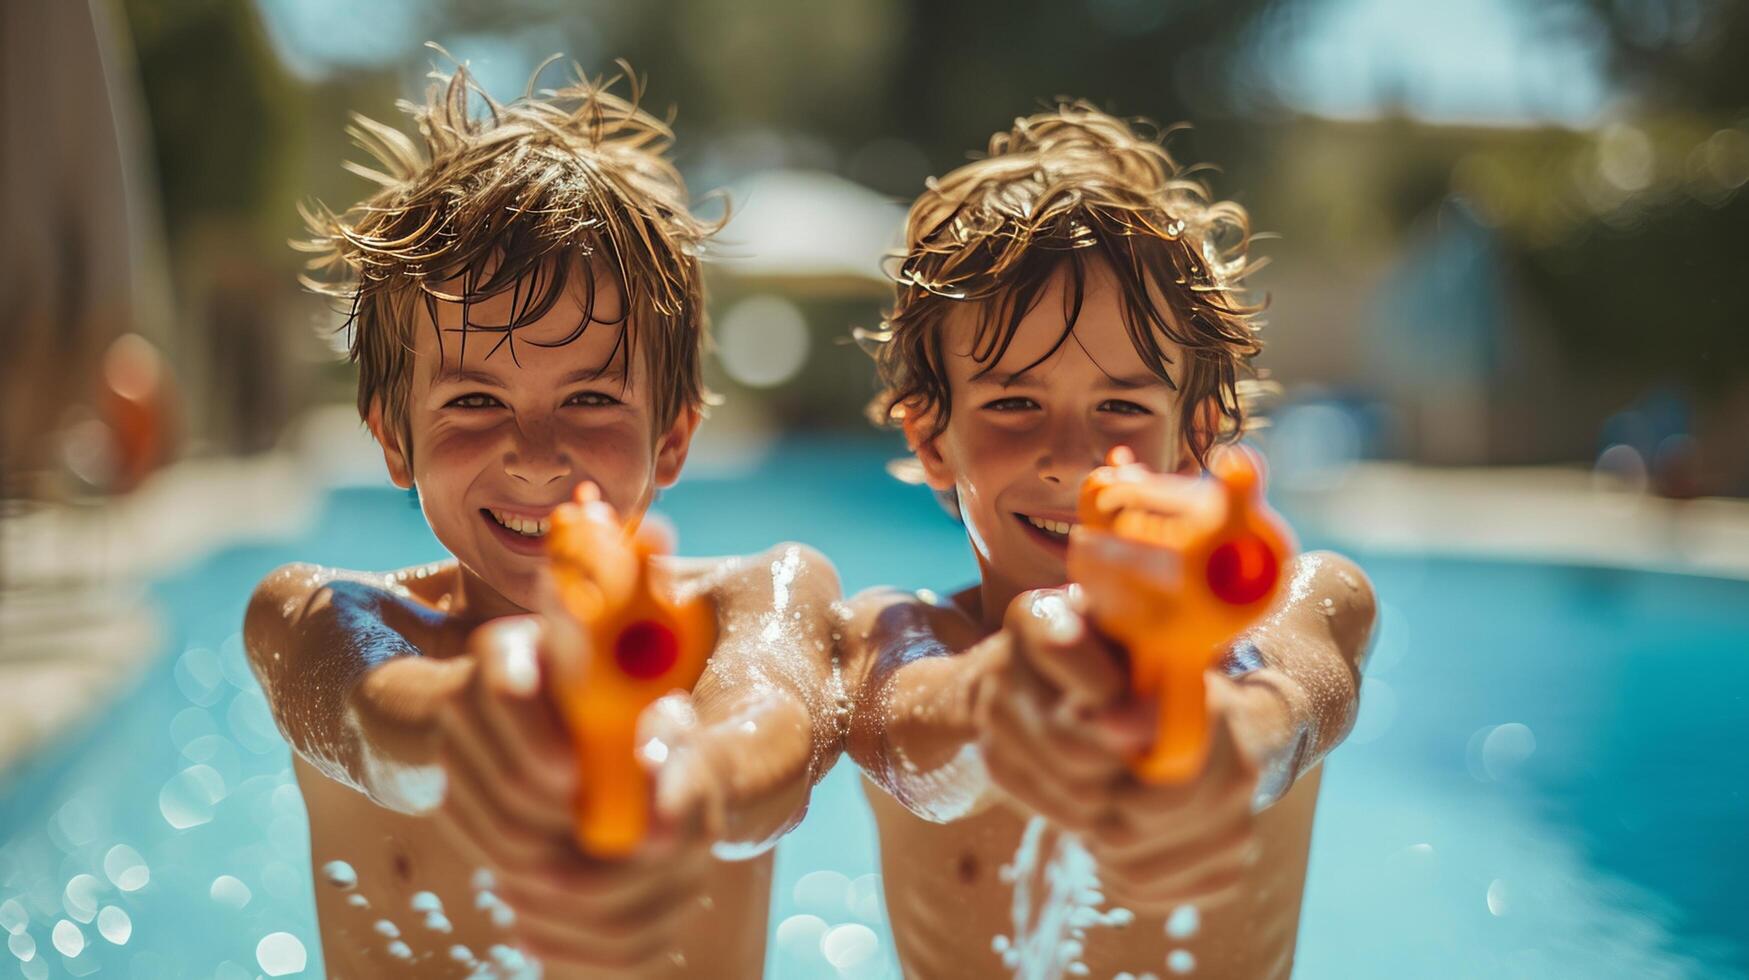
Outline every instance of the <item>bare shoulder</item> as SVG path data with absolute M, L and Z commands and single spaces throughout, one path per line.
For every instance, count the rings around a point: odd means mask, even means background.
M 1326 612 L 1332 633 L 1347 653 L 1355 659 L 1364 659 L 1377 614 L 1376 595 L 1369 578 L 1356 562 L 1341 554 L 1328 550 L 1303 553 L 1296 561 L 1292 576 L 1294 584 L 1291 595 L 1319 604 Z
M 299 625 L 342 609 L 371 611 L 376 619 L 401 623 L 410 617 L 420 620 L 442 616 L 443 596 L 449 589 L 453 562 L 379 572 L 346 569 L 296 561 L 277 567 L 262 579 L 253 592 L 245 615 L 244 634 L 245 646 L 251 650 L 265 643 L 281 649 Z
M 957 605 L 925 590 L 911 591 L 882 586 L 864 590 L 846 602 L 845 655 L 851 659 L 869 659 L 896 653 L 907 659 L 922 655 L 955 653 L 982 639 L 978 625 Z

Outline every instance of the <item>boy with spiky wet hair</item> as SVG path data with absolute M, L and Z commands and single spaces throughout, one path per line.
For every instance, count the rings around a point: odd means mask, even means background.
M 1155 471 L 1196 472 L 1217 444 L 1238 439 L 1251 419 L 1257 308 L 1242 298 L 1249 238 L 1246 212 L 1187 179 L 1159 143 L 1084 103 L 1063 103 L 991 138 L 988 156 L 936 180 L 911 208 L 893 308 L 882 331 L 868 336 L 885 389 L 872 408 L 876 421 L 901 425 L 922 476 L 962 518 L 981 579 L 950 598 L 878 589 L 853 599 L 844 674 L 855 704 L 848 749 L 880 791 L 868 794 L 879 825 L 888 910 L 908 976 L 1158 975 L 1190 969 L 1209 977 L 1285 977 L 1290 971 L 1321 759 L 1353 722 L 1362 654 L 1374 619 L 1372 592 L 1351 562 L 1327 552 L 1298 558 L 1278 608 L 1234 645 L 1207 679 L 1212 748 L 1203 771 L 1183 786 L 1140 783 L 1126 763 L 1150 743 L 1155 712 L 1126 691 L 1124 653 L 1087 624 L 1077 592 L 1063 586 L 1080 482 L 1120 444 Z
M 381 189 L 345 213 L 308 207 L 309 283 L 347 305 L 360 408 L 396 485 L 415 491 L 426 520 L 453 560 L 383 575 L 288 565 L 261 582 L 248 611 L 245 636 L 252 663 L 289 743 L 308 808 L 326 967 L 331 976 L 515 974 L 537 956 L 548 975 L 760 975 L 774 840 L 801 818 L 811 787 L 837 754 L 827 613 L 838 592 L 832 568 L 808 549 L 786 545 L 747 559 L 671 561 L 675 596 L 705 597 L 716 607 L 720 641 L 695 689 L 660 701 L 642 716 L 656 825 L 649 844 L 626 860 L 592 860 L 572 842 L 577 763 L 553 699 L 555 647 L 582 641 L 540 616 L 549 514 L 587 480 L 622 517 L 635 520 L 680 473 L 705 399 L 698 358 L 705 339 L 699 251 L 711 229 L 690 215 L 682 180 L 666 157 L 670 130 L 606 83 L 584 80 L 499 105 L 457 70 L 411 111 L 420 139 L 359 117 L 352 133 L 376 165 L 348 165 Z

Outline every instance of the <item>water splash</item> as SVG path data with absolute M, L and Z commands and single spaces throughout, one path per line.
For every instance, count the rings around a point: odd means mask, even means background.
M 1173 910 L 1165 925 L 1165 933 L 1171 939 L 1184 940 L 1195 936 L 1200 928 L 1200 912 L 1195 905 L 1181 905 Z
M 991 946 L 1018 980 L 1058 980 L 1065 974 L 1077 976 L 1086 975 L 1089 968 L 1079 959 L 1084 951 L 1087 928 L 1098 926 L 1121 926 L 1133 921 L 1133 913 L 1124 908 L 1100 909 L 1104 902 L 1094 859 L 1072 834 L 1056 834 L 1047 857 L 1044 848 L 1049 826 L 1043 818 L 1035 817 L 1028 821 L 1012 863 L 1000 868 L 1000 879 L 1012 885 L 1011 912 L 1014 936 L 995 936 Z M 1033 886 L 1041 879 L 1047 891 L 1034 910 Z
M 880 941 L 872 929 L 860 923 L 849 923 L 831 928 L 821 940 L 820 948 L 827 961 L 841 973 L 854 975 L 862 973 L 878 963 L 880 952 Z
M 336 860 L 323 864 L 322 873 L 325 881 L 330 885 L 343 890 L 350 890 L 357 885 L 358 878 L 355 870 L 348 862 Z
M 29 917 L 23 905 L 16 898 L 9 898 L 0 903 L 0 928 L 11 934 L 23 933 L 28 926 Z

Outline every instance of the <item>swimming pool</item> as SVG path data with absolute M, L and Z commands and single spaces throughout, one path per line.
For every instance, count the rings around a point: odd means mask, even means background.
M 1749 881 L 1749 756 L 1749 582 L 1609 569 L 1357 553 L 1382 599 L 1381 629 L 1355 734 L 1330 759 L 1316 828 L 1297 977 L 1749 977 L 1749 937 L 1737 895 Z M 300 540 L 230 546 L 153 584 L 164 626 L 165 652 L 119 700 L 58 744 L 17 766 L 0 781 L 0 926 L 7 934 L 0 975 L 248 978 L 267 971 L 319 972 L 305 812 L 289 773 L 289 756 L 243 659 L 238 632 L 248 590 L 272 566 L 293 559 L 376 569 L 434 559 L 441 552 L 405 495 L 387 488 L 340 488 L 329 494 L 318 521 Z M 973 568 L 959 532 L 922 492 L 885 476 L 888 442 L 790 441 L 752 476 L 688 481 L 661 500 L 689 554 L 747 552 L 787 537 L 817 545 L 837 562 L 847 590 L 888 582 L 945 589 L 969 580 Z M 770 976 L 895 976 L 881 914 L 872 826 L 853 771 L 843 764 L 820 786 L 806 823 L 779 846 Z M 874 956 L 850 963 L 856 942 L 834 944 L 837 967 L 820 951 L 821 926 L 882 940 Z

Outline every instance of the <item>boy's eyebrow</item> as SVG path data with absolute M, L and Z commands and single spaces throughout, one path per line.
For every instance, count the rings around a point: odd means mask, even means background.
M 1125 390 L 1131 390 L 1171 383 L 1149 372 L 1123 376 L 1105 375 L 1105 379 L 1099 386 Z M 985 375 L 974 376 L 970 381 L 975 384 L 984 384 L 1007 388 L 1030 382 L 1031 368 L 1002 377 L 993 377 Z
M 623 365 L 616 364 L 598 369 L 592 368 L 579 369 L 570 373 L 559 379 L 559 386 L 566 386 L 582 381 L 607 379 L 612 380 L 624 380 L 625 372 Z M 440 373 L 434 381 L 441 382 L 473 383 L 500 388 L 506 387 L 503 381 L 492 375 L 474 370 L 458 370 L 460 371 Z
M 1119 389 L 1130 390 L 1171 383 L 1150 372 L 1119 377 L 1106 374 L 1107 379 L 1102 386 Z

